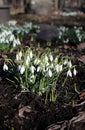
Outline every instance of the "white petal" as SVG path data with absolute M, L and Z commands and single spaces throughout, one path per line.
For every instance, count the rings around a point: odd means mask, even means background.
M 41 68 L 40 67 L 39 65 L 37 68 L 37 72 L 39 72 Z
M 27 58 L 25 62 L 26 66 L 30 65 L 29 64 L 29 62 Z
M 5 64 L 4 63 L 3 70 L 5 70 L 3 71 L 8 70 L 8 66 Z
M 77 72 L 75 68 L 74 68 L 73 73 L 76 77 Z
M 59 67 L 60 73 L 63 69 L 63 66 L 61 64 Z
M 34 73 L 35 69 L 35 67 L 33 66 L 30 67 L 31 73 Z
M 45 56 L 45 62 L 48 62 L 48 58 L 49 57 Z
M 55 69 L 58 73 L 60 71 L 59 66 L 59 65 L 58 63 L 55 67 Z
M 20 70 L 20 73 L 23 74 L 25 70 L 25 66 L 23 65 Z
M 72 77 L 72 73 L 71 70 L 68 70 L 67 74 L 67 78 L 68 76 Z
M 72 65 L 72 64 L 70 60 L 68 64 L 71 69 Z
M 50 58 L 50 61 L 53 61 L 53 56 L 51 54 L 49 58 Z
M 48 72 L 49 77 L 52 77 L 52 71 L 50 69 Z
M 31 50 L 29 56 L 30 54 L 30 58 L 34 57 L 33 56 L 33 54 Z

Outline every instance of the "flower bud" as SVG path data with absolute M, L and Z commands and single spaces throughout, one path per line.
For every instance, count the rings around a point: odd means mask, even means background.
M 8 66 L 5 64 L 4 63 L 3 70 L 5 70 L 3 71 L 8 70 Z

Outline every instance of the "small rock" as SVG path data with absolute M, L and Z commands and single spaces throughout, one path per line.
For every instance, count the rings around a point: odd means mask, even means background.
M 37 35 L 37 40 L 42 43 L 43 42 L 53 42 L 57 40 L 55 40 L 56 36 L 60 35 L 59 34 L 59 30 L 57 28 L 51 27 L 49 28 L 48 26 L 47 28 L 41 29 L 39 33 Z

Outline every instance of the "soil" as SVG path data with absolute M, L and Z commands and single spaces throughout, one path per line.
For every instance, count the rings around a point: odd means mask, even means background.
M 57 84 L 56 85 L 57 93 L 58 91 L 59 95 L 56 101 L 57 102 L 49 102 L 48 100 L 47 104 L 44 99 L 44 95 L 40 96 L 37 95 L 30 92 L 21 92 L 20 88 L 17 88 L 11 84 L 6 80 L 6 77 L 12 77 L 13 73 L 14 72 L 11 73 L 3 72 L 2 67 L 3 63 L 4 62 L 0 60 L 0 130 L 73 130 L 73 128 L 71 125 L 71 120 L 81 112 L 85 111 L 85 43 L 82 43 L 76 47 L 68 46 L 57 46 L 55 47 L 59 50 L 58 52 L 61 56 L 64 55 L 68 55 L 72 57 L 74 57 L 76 65 L 77 65 L 77 76 L 70 80 L 69 78 L 65 86 L 66 87 L 61 87 L 61 84 L 62 78 L 61 76 L 61 81 Z M 77 88 L 74 88 L 73 83 L 76 83 Z M 1 54 L 0 59 L 2 59 L 2 55 Z M 10 54 L 8 55 L 13 56 L 15 55 L 10 55 Z M 74 129 L 77 130 L 81 130 L 79 129 Z M 67 94 L 66 96 L 66 92 L 68 92 Z M 84 126 L 85 128 L 85 124 L 84 122 Z
M 59 53 L 63 54 L 61 55 L 65 55 L 67 54 L 71 56 L 71 55 L 75 57 L 75 59 L 77 66 L 77 70 L 78 72 L 76 77 L 74 77 L 74 79 L 75 81 L 69 79 L 66 84 L 65 87 L 61 87 L 61 82 L 60 82 L 55 86 L 57 86 L 57 90 L 60 94 L 58 97 L 56 102 L 49 102 L 45 103 L 44 99 L 44 95 L 42 96 L 41 97 L 30 92 L 31 93 L 27 92 L 22 93 L 20 89 L 21 88 L 17 88 L 8 82 L 5 77 L 10 76 L 12 77 L 12 73 L 3 72 L 2 69 L 0 69 L 0 114 L 0 130 L 25 130 L 48 130 L 52 128 L 52 130 L 54 130 L 54 128 L 61 130 L 62 123 L 64 125 L 65 129 L 62 130 L 67 130 L 69 120 L 70 120 L 77 115 L 79 111 L 84 111 L 85 109 L 85 107 L 82 107 L 81 105 L 81 109 L 77 107 L 80 104 L 84 101 L 85 101 L 85 63 L 83 59 L 85 55 L 84 51 L 82 49 L 81 52 L 76 48 L 67 46 L 61 47 L 63 46 L 58 46 L 59 50 L 58 54 Z M 73 82 L 76 82 L 77 90 L 75 90 L 73 86 Z M 2 67 L 2 63 L 0 63 L 0 68 L 3 68 Z M 68 91 L 68 95 L 66 97 L 66 91 Z M 57 125 L 53 125 L 51 124 L 56 124 L 57 122 Z M 84 42 L 83 45 L 84 47 Z M 62 82 L 62 77 L 61 80 Z
M 35 23 L 39 25 L 40 24 L 46 24 L 59 26 L 63 25 L 68 26 L 81 26 L 85 27 L 85 13 L 78 14 L 74 16 L 67 16 L 69 17 L 60 15 L 60 13 L 58 12 L 56 13 L 54 13 L 49 16 L 48 15 L 44 15 L 30 14 L 21 14 L 23 13 L 19 14 L 13 15 L 12 14 L 11 19 L 15 20 L 14 19 L 18 21 L 19 24 L 23 24 L 25 22 L 30 22 Z

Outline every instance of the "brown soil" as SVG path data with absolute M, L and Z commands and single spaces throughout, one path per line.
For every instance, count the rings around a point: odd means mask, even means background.
M 62 130 L 66 130 L 67 130 L 69 121 L 81 111 L 85 111 L 85 107 L 81 105 L 79 106 L 84 100 L 85 102 L 85 65 L 83 62 L 85 59 L 83 61 L 82 59 L 85 54 L 83 50 L 81 50 L 81 52 L 73 47 L 63 46 L 65 47 L 60 46 L 59 48 L 59 52 L 57 52 L 63 54 L 61 55 L 65 55 L 67 54 L 75 57 L 75 59 L 77 66 L 77 71 L 78 71 L 77 75 L 74 79 L 74 81 L 69 79 L 67 83 L 64 88 L 62 87 L 61 86 L 60 81 L 57 85 L 57 90 L 60 95 L 58 97 L 56 102 L 49 102 L 45 103 L 44 99 L 44 95 L 40 97 L 30 92 L 26 92 L 22 93 L 21 92 L 20 88 L 16 88 L 7 81 L 6 78 L 8 76 L 12 76 L 12 74 L 7 75 L 7 73 L 4 73 L 2 70 L 2 63 L 0 63 L 0 108 L 0 130 L 44 130 L 46 129 L 47 130 L 51 128 L 53 130 L 56 128 L 56 130 L 60 130 L 64 124 L 65 129 Z M 73 82 L 76 82 L 77 88 L 77 90 L 75 90 L 73 86 Z M 68 91 L 68 95 L 65 94 L 66 91 Z M 52 124 L 56 124 L 57 122 L 57 125 L 50 125 Z M 62 77 L 61 80 L 62 82 Z
M 79 112 L 85 111 L 85 47 L 85 43 L 81 44 L 77 47 L 61 46 L 55 47 L 59 50 L 58 52 L 61 56 L 64 55 L 68 55 L 75 58 L 75 62 L 77 66 L 77 72 L 78 70 L 77 76 L 73 79 L 71 80 L 69 79 L 66 84 L 65 87 L 61 87 L 61 82 L 55 85 L 57 86 L 57 90 L 60 95 L 58 97 L 56 102 L 49 102 L 45 103 L 44 99 L 44 95 L 40 97 L 30 92 L 26 92 L 22 93 L 20 89 L 21 88 L 16 88 L 6 80 L 7 76 L 12 78 L 13 74 L 14 73 L 9 73 L 9 75 L 6 71 L 5 74 L 2 70 L 3 61 L 2 60 L 2 55 L 0 55 L 0 130 L 74 130 L 71 125 L 70 120 L 77 116 Z M 69 19 L 69 24 L 72 25 L 79 25 L 79 21 L 81 20 L 80 25 L 84 25 L 85 20 L 85 15 L 81 16 L 77 16 L 76 20 L 74 17 L 74 22 L 70 21 L 71 19 L 72 18 L 67 19 L 66 17 L 65 21 L 62 17 L 58 17 L 59 18 L 56 22 L 57 16 L 53 16 L 49 18 L 50 17 L 44 16 L 39 17 L 41 16 L 26 15 L 26 17 L 22 15 L 16 15 L 18 16 L 14 16 L 11 18 L 18 20 L 18 24 L 22 24 L 26 21 L 32 21 L 39 24 L 42 23 L 47 23 L 52 20 L 48 19 L 53 19 L 55 24 L 59 25 L 63 23 L 66 24 Z M 74 89 L 73 84 L 76 82 L 77 89 Z M 66 91 L 68 91 L 68 95 L 66 97 Z M 77 130 L 84 130 L 82 129 L 74 129 Z M 13 57 L 15 55 L 13 55 L 8 54 Z M 61 76 L 61 80 L 62 82 L 62 78 Z M 84 127 L 85 129 L 85 125 L 84 123 Z

